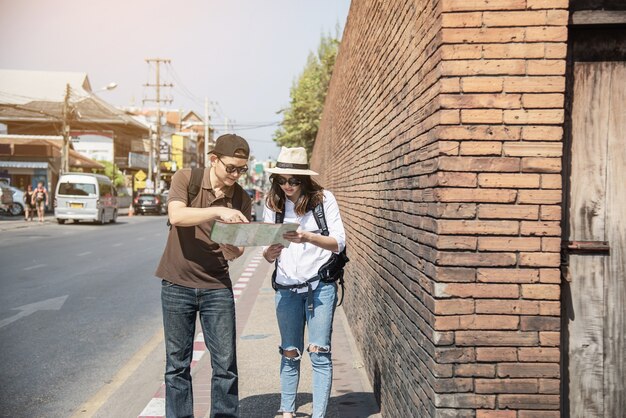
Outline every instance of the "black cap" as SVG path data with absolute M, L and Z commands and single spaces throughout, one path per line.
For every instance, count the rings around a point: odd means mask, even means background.
M 215 147 L 211 152 L 217 155 L 248 159 L 250 152 L 248 143 L 245 139 L 235 134 L 224 134 L 217 138 Z

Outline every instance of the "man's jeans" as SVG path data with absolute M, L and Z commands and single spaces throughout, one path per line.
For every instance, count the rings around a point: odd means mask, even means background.
M 190 367 L 192 358 L 196 318 L 198 311 L 205 341 L 210 353 L 213 372 L 212 377 L 211 412 L 210 417 L 239 417 L 238 382 L 236 356 L 235 308 L 232 289 L 220 289 L 214 290 L 189 288 L 162 281 L 161 296 L 165 336 L 166 358 L 165 382 L 166 388 L 166 416 L 170 418 L 193 417 L 193 397 Z
M 332 323 L 337 300 L 337 287 L 335 283 L 325 283 L 321 282 L 313 292 L 313 301 L 314 307 L 312 312 L 307 309 L 307 293 L 297 293 L 287 289 L 277 289 L 275 299 L 277 319 L 281 336 L 281 344 L 280 351 L 282 355 L 280 369 L 281 393 L 281 403 L 280 412 L 295 412 L 295 403 L 300 371 L 300 360 L 304 347 L 304 336 L 305 322 L 308 328 L 308 349 L 313 370 L 313 411 L 312 418 L 321 418 L 325 416 L 332 383 L 331 337 L 332 331 Z M 286 357 L 283 352 L 296 349 L 298 354 L 295 358 Z M 316 351 L 311 350 L 314 346 Z

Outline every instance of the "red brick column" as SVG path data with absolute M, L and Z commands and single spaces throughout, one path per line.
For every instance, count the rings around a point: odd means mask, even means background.
M 562 126 L 564 116 L 565 64 L 568 8 L 567 0 L 456 0 L 388 1 L 358 0 L 352 4 L 314 152 L 313 165 L 323 173 L 321 181 L 337 195 L 347 229 L 350 263 L 347 276 L 346 308 L 385 416 L 480 417 L 559 417 L 560 246 Z

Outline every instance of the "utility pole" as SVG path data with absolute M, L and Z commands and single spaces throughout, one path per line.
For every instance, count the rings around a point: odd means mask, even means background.
M 161 84 L 160 79 L 160 64 L 170 64 L 172 60 L 166 59 L 154 58 L 145 60 L 148 64 L 155 63 L 156 65 L 156 84 L 151 84 L 147 83 L 143 86 L 156 88 L 156 99 L 146 99 L 142 102 L 155 102 L 157 107 L 156 114 L 157 121 L 156 126 L 156 145 L 154 162 L 156 165 L 156 174 L 154 182 L 155 194 L 158 190 L 160 179 L 160 155 L 161 133 L 161 123 L 160 102 L 171 103 L 173 99 L 161 99 L 160 90 L 161 87 L 173 87 L 173 83 L 165 83 Z
M 66 91 L 64 99 L 63 109 L 62 114 L 62 137 L 63 135 L 61 166 L 61 174 L 69 172 L 69 150 L 70 132 L 69 119 L 70 107 L 69 103 L 70 97 L 71 92 L 69 82 L 66 86 Z
M 205 109 L 204 144 L 204 166 L 206 169 L 209 165 L 209 160 L 208 156 L 209 148 L 208 150 L 209 140 L 209 123 L 210 119 L 209 112 L 209 102 L 207 97 L 205 97 Z

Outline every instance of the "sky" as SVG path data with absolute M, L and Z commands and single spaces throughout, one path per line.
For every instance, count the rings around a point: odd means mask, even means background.
M 142 106 L 142 100 L 155 98 L 154 88 L 143 87 L 147 83 L 155 84 L 155 66 L 145 62 L 147 58 L 171 59 L 171 64 L 161 67 L 161 82 L 174 84 L 174 88 L 162 90 L 162 95 L 172 97 L 171 109 L 193 110 L 203 117 L 205 96 L 211 103 L 211 121 L 218 135 L 226 131 L 226 118 L 232 127 L 229 131 L 238 133 L 249 141 L 253 154 L 259 159 L 276 158 L 280 149 L 271 139 L 282 116 L 276 112 L 289 105 L 289 90 L 303 69 L 308 55 L 315 51 L 323 34 L 342 35 L 351 0 L 163 0 L 0 0 L 0 69 L 81 72 L 87 72 L 94 92 L 114 81 L 118 85 L 115 90 L 97 92 L 101 98 L 117 106 Z M 145 107 L 154 107 L 154 103 L 146 103 Z

